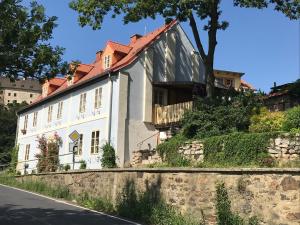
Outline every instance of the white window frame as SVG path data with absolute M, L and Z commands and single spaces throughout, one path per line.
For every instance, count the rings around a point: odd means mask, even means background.
M 98 130 L 96 130 L 92 132 L 91 139 L 91 154 L 97 154 L 99 153 L 99 149 L 100 131 Z
M 24 156 L 25 161 L 29 160 L 30 146 L 30 144 L 26 144 L 25 149 L 25 158 Z
M 110 55 L 106 55 L 105 57 L 104 55 L 104 69 L 106 69 L 110 68 L 111 64 L 111 56 Z
M 63 101 L 59 102 L 58 104 L 57 119 L 61 119 L 62 117 L 63 105 Z
M 99 109 L 101 107 L 102 101 L 102 87 L 98 87 L 100 88 L 96 88 L 95 91 L 94 107 L 95 109 Z
M 76 153 L 77 157 L 78 156 L 82 155 L 83 143 L 83 134 L 78 135 L 80 136 L 78 140 L 78 149 Z
M 52 122 L 52 117 L 53 109 L 53 105 L 49 105 L 51 106 L 48 106 L 48 113 L 47 122 L 50 123 Z
M 84 113 L 86 109 L 86 93 L 83 93 L 81 94 L 80 95 L 79 110 L 80 113 Z
M 33 127 L 36 127 L 37 126 L 37 122 L 38 112 L 34 112 L 33 115 Z
M 28 115 L 25 115 L 24 120 L 24 125 L 23 129 L 26 130 L 27 130 L 28 124 Z

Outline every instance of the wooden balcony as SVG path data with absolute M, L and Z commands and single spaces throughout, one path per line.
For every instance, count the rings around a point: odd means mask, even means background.
M 154 116 L 153 120 L 155 125 L 167 125 L 173 123 L 179 122 L 182 119 L 185 112 L 192 109 L 193 105 L 193 102 L 191 101 L 187 102 L 185 102 L 171 105 L 163 106 L 155 105 L 154 110 Z

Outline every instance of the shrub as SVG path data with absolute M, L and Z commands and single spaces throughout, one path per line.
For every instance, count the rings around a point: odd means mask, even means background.
M 14 174 L 15 172 L 16 174 L 16 168 L 18 160 L 18 158 L 19 146 L 14 146 L 16 147 L 12 148 L 11 153 L 11 159 L 9 168 L 9 172 Z
M 198 99 L 194 106 L 193 110 L 186 113 L 182 122 L 183 126 L 183 135 L 189 138 L 197 137 L 198 138 L 202 138 L 219 135 L 240 131 L 248 131 L 250 123 L 250 117 L 255 114 L 260 104 L 257 97 L 251 93 L 241 93 L 237 95 L 229 97 L 220 97 L 216 99 Z
M 115 168 L 117 167 L 116 160 L 115 149 L 108 143 L 107 143 L 103 145 L 101 149 L 103 150 L 103 152 L 101 160 L 101 164 L 103 168 Z
M 284 119 L 284 113 L 282 112 L 270 112 L 264 107 L 260 109 L 260 113 L 256 115 L 253 115 L 250 120 L 251 120 L 251 124 L 249 128 L 249 131 L 252 132 L 269 132 L 278 131 L 282 130 L 282 127 Z
M 216 201 L 217 221 L 217 225 L 247 225 L 245 224 L 252 225 L 257 225 L 259 224 L 259 220 L 255 217 L 253 217 L 249 218 L 248 222 L 247 222 L 242 218 L 238 215 L 233 213 L 231 210 L 231 202 L 229 199 L 228 193 L 224 183 L 219 183 L 221 184 L 217 184 L 216 191 Z
M 85 161 L 83 160 L 81 160 L 79 161 L 80 165 L 80 169 L 86 169 L 86 165 L 87 166 Z
M 270 138 L 276 134 L 274 133 L 234 133 L 232 134 L 212 137 L 204 139 L 204 161 L 207 163 L 221 165 L 233 165 L 240 166 L 251 165 L 255 165 L 270 166 L 264 164 L 264 159 L 268 159 L 269 157 L 267 150 Z
M 176 166 L 178 167 L 183 166 L 187 166 L 190 164 L 189 160 L 185 159 L 182 155 L 181 156 L 178 152 L 179 147 L 184 144 L 187 139 L 183 135 L 179 133 L 170 139 L 165 141 L 165 142 L 160 144 L 157 146 L 157 150 L 162 159 L 168 163 L 170 167 L 171 166 Z
M 69 166 L 71 165 L 68 164 L 64 165 L 64 169 L 65 171 L 69 171 L 71 167 Z
M 298 107 L 295 107 L 286 111 L 284 123 L 283 121 L 283 130 L 286 131 L 291 131 L 293 129 L 299 129 L 300 127 L 300 106 L 296 106 Z

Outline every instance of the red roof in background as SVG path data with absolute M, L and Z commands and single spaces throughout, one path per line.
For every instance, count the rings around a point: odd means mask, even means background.
M 251 89 L 251 90 L 255 90 L 255 89 L 252 85 L 241 79 L 241 86 Z
M 50 85 L 59 86 L 60 86 L 64 83 L 66 79 L 65 78 L 61 78 L 58 77 L 54 78 L 53 78 L 48 81 Z

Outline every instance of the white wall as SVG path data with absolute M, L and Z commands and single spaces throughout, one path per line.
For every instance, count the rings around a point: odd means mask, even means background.
M 18 157 L 19 161 L 24 161 L 26 144 L 31 144 L 30 151 L 29 160 L 35 159 L 35 155 L 40 152 L 37 146 L 37 137 L 42 135 L 51 136 L 56 132 L 62 139 L 62 146 L 60 147 L 59 154 L 67 154 L 69 151 L 69 144 L 71 141 L 68 136 L 73 130 L 77 130 L 78 132 L 83 134 L 83 155 L 76 157 L 76 161 L 83 160 L 87 161 L 87 168 L 100 168 L 101 149 L 97 155 L 90 154 L 91 138 L 92 131 L 96 130 L 100 130 L 100 146 L 104 144 L 107 140 L 108 136 L 109 96 L 110 95 L 109 84 L 108 80 L 107 80 L 97 82 L 81 89 L 75 91 L 60 98 L 48 102 L 43 105 L 36 107 L 25 113 L 22 113 L 19 118 L 19 127 L 17 144 L 19 145 L 19 153 Z M 94 109 L 95 88 L 102 87 L 102 101 L 101 108 L 97 110 Z M 87 93 L 85 113 L 79 113 L 80 93 Z M 72 162 L 72 155 L 60 157 L 60 163 L 63 164 Z M 51 124 L 47 122 L 48 112 L 48 105 L 53 105 L 52 120 Z M 63 101 L 62 119 L 57 119 L 58 103 Z M 25 115 L 28 115 L 28 120 L 27 131 L 24 136 L 21 132 L 24 126 Z M 36 111 L 38 112 L 37 126 L 33 128 L 33 116 Z M 34 168 L 36 161 L 34 162 L 29 162 L 29 167 Z M 115 140 L 111 140 L 113 145 Z M 79 167 L 78 163 L 75 167 Z M 112 132 L 116 132 L 114 129 Z

